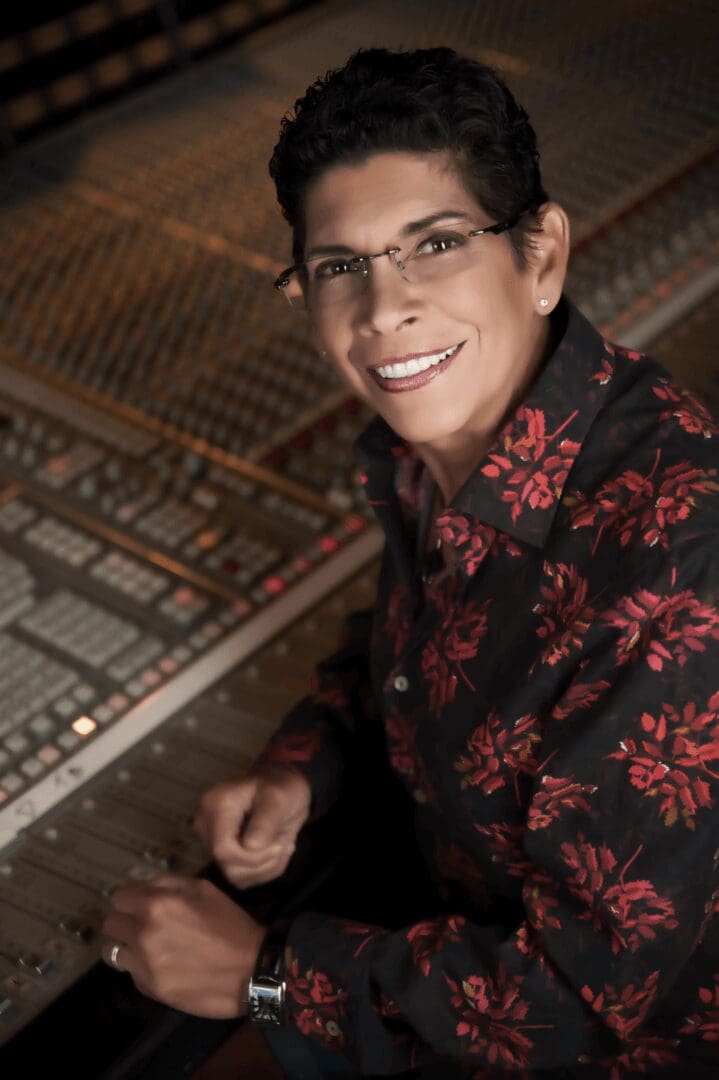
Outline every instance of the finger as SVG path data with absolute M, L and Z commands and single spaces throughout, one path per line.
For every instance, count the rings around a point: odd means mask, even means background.
M 291 832 L 291 826 L 288 820 L 286 803 L 278 789 L 270 785 L 263 785 L 258 791 L 249 817 L 240 838 L 240 842 L 244 850 L 248 852 L 259 851 L 284 840 Z
M 261 872 L 247 871 L 227 874 L 228 879 L 237 888 L 243 890 L 266 884 L 273 881 L 282 876 L 286 868 L 286 864 L 275 865 Z
M 118 940 L 109 940 L 104 942 L 101 948 L 101 956 L 104 962 L 116 971 L 131 974 L 131 962 L 132 964 L 131 952 L 126 943 Z
M 182 892 L 187 892 L 191 887 L 193 879 L 185 878 L 179 875 L 161 874 L 150 879 L 146 884 L 138 885 L 123 885 L 115 889 L 111 897 L 113 908 L 117 911 L 136 915 L 144 913 L 149 902 L 156 897 L 159 890 Z
M 200 808 L 195 820 L 195 827 L 207 845 L 212 849 L 219 843 L 236 841 L 244 819 L 252 804 L 257 786 L 257 780 L 247 780 L 239 783 L 219 785 L 205 793 L 201 801 Z
M 151 877 L 148 882 L 150 890 L 157 888 L 173 891 L 183 892 L 192 891 L 196 883 L 196 879 L 181 875 L 161 872 Z
M 285 842 L 281 844 L 272 843 L 268 848 L 250 852 L 241 851 L 240 856 L 223 860 L 220 864 L 225 871 L 230 870 L 241 872 L 262 873 L 281 863 L 286 860 L 294 849 L 294 845 Z
M 136 940 L 139 929 L 139 925 L 136 919 L 132 916 L 115 911 L 111 911 L 103 921 L 101 928 L 102 935 L 110 939 L 117 940 L 127 943 L 131 943 Z
M 278 871 L 287 864 L 289 856 L 285 853 L 274 856 L 256 865 L 251 865 L 236 863 L 227 865 L 223 868 L 227 876 L 231 876 L 233 880 L 241 876 L 245 878 L 269 875 L 270 877 L 275 876 Z

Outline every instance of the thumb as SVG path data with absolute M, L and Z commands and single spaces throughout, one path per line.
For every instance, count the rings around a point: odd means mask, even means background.
M 251 812 L 247 820 L 240 839 L 243 846 L 252 851 L 258 851 L 270 845 L 278 839 L 278 835 L 285 832 L 286 816 L 283 800 L 278 796 L 278 792 L 268 785 L 264 785 L 258 790 Z

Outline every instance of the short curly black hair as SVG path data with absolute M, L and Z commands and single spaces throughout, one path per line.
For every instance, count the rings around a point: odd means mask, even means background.
M 280 136 L 268 166 L 283 213 L 293 230 L 293 257 L 298 263 L 304 256 L 303 200 L 308 185 L 329 166 L 363 162 L 371 153 L 387 151 L 449 152 L 467 189 L 488 215 L 496 221 L 510 220 L 521 211 L 529 210 L 508 234 L 518 266 L 525 267 L 533 233 L 541 231 L 541 218 L 537 210 L 548 198 L 541 180 L 536 136 L 525 110 L 519 106 L 500 76 L 489 67 L 445 47 L 395 52 L 380 48 L 356 51 L 344 66 L 315 81 L 282 122 Z

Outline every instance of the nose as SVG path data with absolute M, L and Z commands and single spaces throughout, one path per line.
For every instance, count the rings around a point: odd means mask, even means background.
M 393 332 L 405 324 L 412 324 L 418 316 L 421 302 L 413 286 L 404 277 L 392 258 L 392 256 L 374 261 L 358 308 L 358 328 L 360 333 L 366 336 Z

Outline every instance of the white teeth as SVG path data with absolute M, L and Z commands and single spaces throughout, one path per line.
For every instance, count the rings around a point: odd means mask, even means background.
M 397 379 L 418 374 L 438 364 L 458 350 L 458 345 L 439 354 L 435 354 L 391 365 L 381 366 L 376 369 L 379 375 L 386 379 Z

